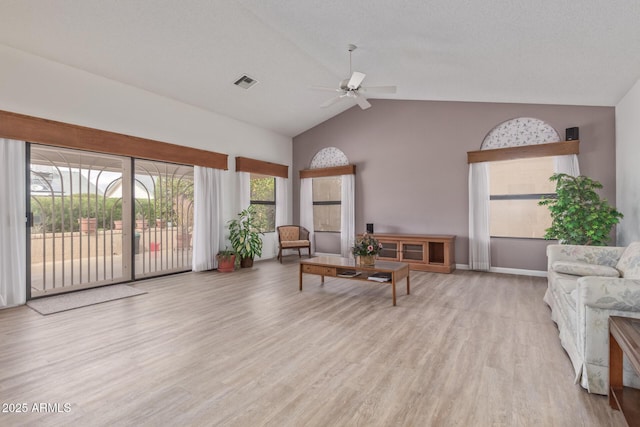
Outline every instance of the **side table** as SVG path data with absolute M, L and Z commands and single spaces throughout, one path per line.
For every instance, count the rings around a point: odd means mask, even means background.
M 609 320 L 609 330 L 610 334 L 609 351 L 610 358 L 609 363 L 609 380 L 610 384 L 609 397 L 609 403 L 612 408 L 621 410 L 629 426 L 640 426 L 640 390 L 623 386 L 623 353 L 627 357 L 635 371 L 640 375 L 640 319 L 611 316 Z

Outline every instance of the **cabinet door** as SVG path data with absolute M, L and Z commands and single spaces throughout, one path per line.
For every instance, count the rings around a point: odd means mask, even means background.
M 401 242 L 401 261 L 407 262 L 420 263 L 426 263 L 426 243 L 414 242 L 409 243 L 407 242 Z
M 384 241 L 378 239 L 379 243 L 381 243 L 383 247 L 377 258 L 392 261 L 399 261 L 398 250 L 398 242 L 392 241 Z

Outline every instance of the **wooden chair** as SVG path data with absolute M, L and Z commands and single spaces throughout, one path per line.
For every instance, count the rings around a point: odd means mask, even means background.
M 278 259 L 282 264 L 282 249 L 297 249 L 298 251 L 299 257 L 301 257 L 300 249 L 307 247 L 309 259 L 311 256 L 311 244 L 309 238 L 309 232 L 305 227 L 294 225 L 277 226 L 279 245 Z

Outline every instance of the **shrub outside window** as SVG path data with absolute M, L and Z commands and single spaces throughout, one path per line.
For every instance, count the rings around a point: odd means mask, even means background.
M 275 227 L 276 198 L 275 195 L 275 178 L 271 176 L 267 176 L 258 174 L 251 174 L 250 179 L 250 204 L 255 207 L 256 217 L 256 224 L 261 232 L 275 232 Z

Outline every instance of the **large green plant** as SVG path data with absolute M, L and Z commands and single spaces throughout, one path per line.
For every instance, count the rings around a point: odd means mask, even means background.
M 229 238 L 234 251 L 239 257 L 252 259 L 256 256 L 261 256 L 263 243 L 260 237 L 261 233 L 256 224 L 256 215 L 254 207 L 250 205 L 249 207 L 238 214 L 238 218 L 228 222 L 230 235 Z
M 614 208 L 610 206 L 606 199 L 601 199 L 595 190 L 603 187 L 601 183 L 584 176 L 575 177 L 565 174 L 554 174 L 549 179 L 556 182 L 556 191 L 557 197 L 553 198 L 547 197 L 540 201 L 539 205 L 547 206 L 551 212 L 552 226 L 546 230 L 545 239 L 558 239 L 561 243 L 570 244 L 602 246 L 609 242 L 612 227 L 624 216 Z

